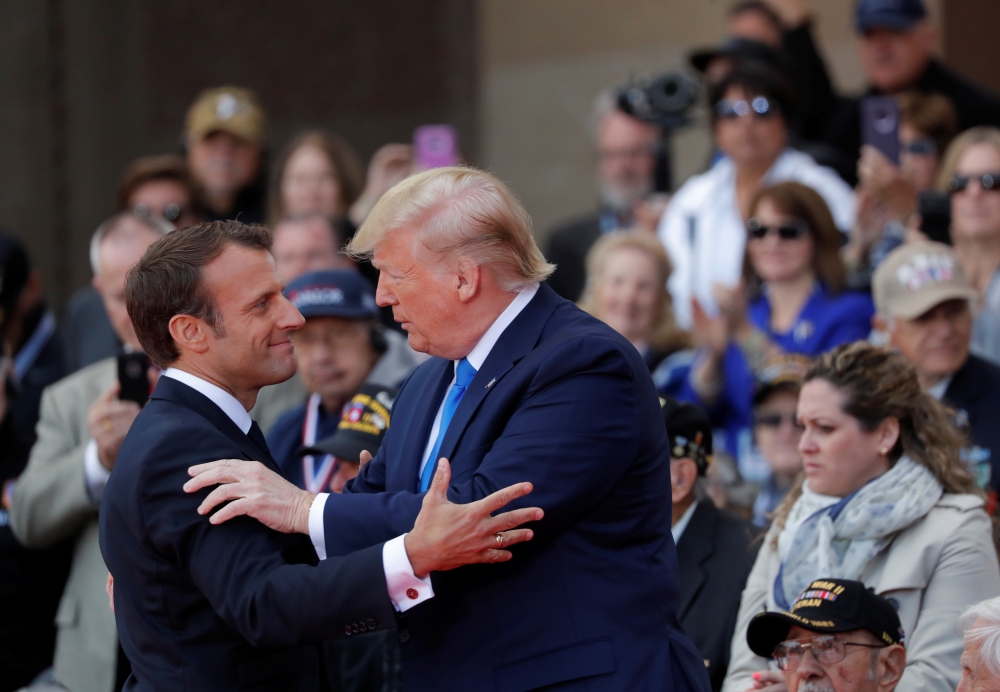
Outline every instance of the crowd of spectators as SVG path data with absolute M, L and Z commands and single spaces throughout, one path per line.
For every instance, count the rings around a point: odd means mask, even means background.
M 720 45 L 691 53 L 690 64 L 703 78 L 713 144 L 704 169 L 667 194 L 659 184 L 666 150 L 661 126 L 629 114 L 611 92 L 599 97 L 593 119 L 600 202 L 594 212 L 548 232 L 546 257 L 557 266 L 550 286 L 623 335 L 640 352 L 660 393 L 670 448 L 671 488 L 650 489 L 671 504 L 681 590 L 678 618 L 704 657 L 713 690 L 731 692 L 900 692 L 1000 689 L 1000 569 L 994 527 L 1000 478 L 1000 99 L 957 75 L 934 56 L 935 33 L 922 0 L 860 0 L 856 7 L 857 53 L 869 84 L 862 95 L 837 94 L 815 41 L 805 0 L 744 0 L 732 6 Z M 122 395 L 124 356 L 140 350 L 124 301 L 125 275 L 150 244 L 175 229 L 214 218 L 266 223 L 272 229 L 274 261 L 305 324 L 293 334 L 299 374 L 262 390 L 252 411 L 284 476 L 307 490 L 340 492 L 379 447 L 397 388 L 421 361 L 387 311 L 376 304 L 377 270 L 342 251 L 382 194 L 420 168 L 411 145 L 391 142 L 376 151 L 366 168 L 346 138 L 314 128 L 294 136 L 268 166 L 266 113 L 251 90 L 226 86 L 201 92 L 186 115 L 180 151 L 139 157 L 124 170 L 114 198 L 116 213 L 94 231 L 89 253 L 93 282 L 73 296 L 59 322 L 43 300 L 41 278 L 12 232 L 0 230 L 0 330 L 6 386 L 0 389 L 0 613 L 0 689 L 118 692 L 129 673 L 104 591 L 107 573 L 97 540 L 98 507 L 120 446 L 142 404 Z M 323 647 L 331 690 L 400 689 L 397 639 L 372 636 Z M 890 96 L 898 109 L 898 158 L 865 139 L 864 98 Z M 160 372 L 150 365 L 144 375 L 152 391 Z

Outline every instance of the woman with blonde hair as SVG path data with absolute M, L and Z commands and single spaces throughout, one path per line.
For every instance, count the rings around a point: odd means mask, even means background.
M 785 692 L 785 674 L 767 668 L 768 660 L 751 653 L 745 638 L 749 620 L 764 609 L 786 611 L 813 579 L 826 577 L 860 580 L 895 605 L 906 637 L 907 666 L 897 692 L 952 692 L 960 679 L 962 639 L 955 626 L 958 616 L 973 603 L 1000 594 L 1000 568 L 982 495 L 960 455 L 964 439 L 953 423 L 954 413 L 921 389 L 913 366 L 892 350 L 861 342 L 841 346 L 823 356 L 807 371 L 796 411 L 803 430 L 799 445 L 804 464 L 804 481 L 785 498 L 766 537 L 743 594 L 724 692 Z
M 594 245 L 587 255 L 587 283 L 579 304 L 581 308 L 609 325 L 631 342 L 642 355 L 651 372 L 664 358 L 677 351 L 690 347 L 689 335 L 677 327 L 667 287 L 672 268 L 666 252 L 655 236 L 637 231 L 616 231 L 603 235 Z
M 956 255 L 970 281 L 980 294 L 979 304 L 974 306 L 975 317 L 971 343 L 973 353 L 1000 364 L 1000 129 L 993 127 L 976 127 L 964 132 L 952 141 L 944 156 L 938 181 L 938 188 L 951 194 L 951 237 Z

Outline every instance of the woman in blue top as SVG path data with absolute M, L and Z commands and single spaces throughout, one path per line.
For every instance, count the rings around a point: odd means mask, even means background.
M 696 302 L 693 306 L 695 340 L 702 346 L 689 380 L 689 396 L 714 412 L 716 421 L 726 429 L 725 448 L 739 460 L 741 469 L 750 480 L 761 480 L 767 473 L 767 464 L 755 463 L 750 428 L 755 375 L 766 360 L 783 352 L 815 356 L 847 342 L 865 339 L 869 332 L 874 308 L 870 295 L 845 291 L 846 268 L 839 254 L 843 239 L 824 200 L 812 189 L 796 182 L 784 182 L 760 190 L 751 202 L 743 281 L 735 289 L 717 285 L 715 292 L 720 314 L 711 317 Z

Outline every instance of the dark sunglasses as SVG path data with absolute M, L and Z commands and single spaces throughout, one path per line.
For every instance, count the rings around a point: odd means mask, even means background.
M 797 240 L 809 233 L 809 225 L 803 221 L 791 221 L 778 226 L 764 226 L 757 218 L 751 218 L 747 226 L 747 230 L 750 238 L 758 240 L 765 238 L 771 231 L 776 232 L 781 240 Z
M 948 190 L 953 193 L 962 191 L 966 189 L 972 180 L 978 181 L 984 190 L 992 190 L 1000 187 L 1000 172 L 995 172 L 975 176 L 963 175 L 955 175 L 948 181 Z
M 752 114 L 758 118 L 768 117 L 776 113 L 779 105 L 762 96 L 754 97 L 749 103 L 745 100 L 737 100 L 723 99 L 716 104 L 715 111 L 718 118 L 726 120 L 746 116 Z
M 760 426 L 777 429 L 781 427 L 784 422 L 787 422 L 796 428 L 801 430 L 804 427 L 799 423 L 794 414 L 784 415 L 777 413 L 765 414 L 755 416 L 754 423 Z
M 934 140 L 927 138 L 918 138 L 906 143 L 901 143 L 901 152 L 922 156 L 930 156 L 936 153 L 937 148 Z
M 182 210 L 180 206 L 174 203 L 170 203 L 164 208 L 162 217 L 170 222 L 175 222 L 182 214 Z M 133 208 L 132 213 L 137 216 L 148 218 L 155 215 L 146 204 L 138 204 Z

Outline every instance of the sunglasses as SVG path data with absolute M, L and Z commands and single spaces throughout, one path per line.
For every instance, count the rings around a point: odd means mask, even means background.
M 933 139 L 927 138 L 918 138 L 906 143 L 901 143 L 901 152 L 921 156 L 930 156 L 936 153 L 937 147 Z
M 787 241 L 799 239 L 809 233 L 809 225 L 803 221 L 790 221 L 780 225 L 774 226 L 769 226 L 763 225 L 757 218 L 751 218 L 747 226 L 747 230 L 750 238 L 760 240 L 764 238 L 771 232 L 775 232 L 781 240 Z
M 756 425 L 776 429 L 780 428 L 785 421 L 797 429 L 802 429 L 803 426 L 801 425 L 794 414 L 783 415 L 779 413 L 762 414 L 755 417 L 754 421 Z
M 948 190 L 953 193 L 964 191 L 972 180 L 978 181 L 984 190 L 992 190 L 1000 187 L 1000 172 L 996 172 L 973 176 L 965 175 L 955 175 L 948 181 Z
M 161 217 L 170 222 L 176 222 L 183 212 L 182 208 L 178 205 L 174 203 L 168 203 L 164 209 Z M 145 218 L 149 218 L 158 215 L 145 204 L 138 204 L 132 210 L 132 214 Z
M 766 118 L 776 113 L 779 105 L 762 96 L 754 97 L 749 103 L 745 100 L 736 100 L 724 99 L 718 102 L 715 107 L 716 114 L 719 119 L 728 120 L 753 114 L 756 118 Z

